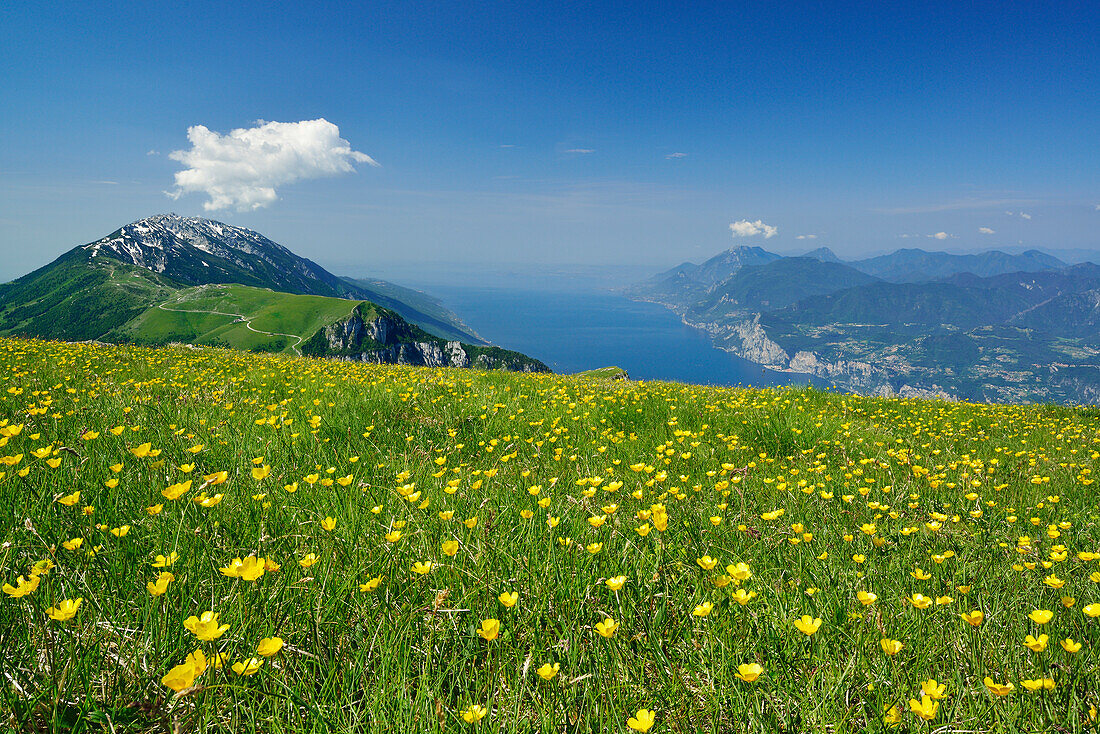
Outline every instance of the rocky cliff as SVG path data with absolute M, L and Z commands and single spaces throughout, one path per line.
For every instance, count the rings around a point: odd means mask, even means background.
M 432 367 L 448 366 L 491 370 L 496 369 L 525 372 L 550 372 L 549 368 L 541 362 L 520 353 L 499 348 L 478 346 L 440 339 L 409 323 L 390 310 L 368 304 L 362 304 L 346 317 L 319 330 L 299 347 L 305 356 L 326 357 L 379 364 L 397 364 Z

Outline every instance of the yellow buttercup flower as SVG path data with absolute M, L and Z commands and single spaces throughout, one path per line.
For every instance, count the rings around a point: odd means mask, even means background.
M 980 610 L 973 610 L 969 612 L 961 613 L 959 616 L 973 627 L 977 627 L 981 625 L 984 619 L 984 613 Z
M 1038 625 L 1043 625 L 1049 622 L 1054 616 L 1052 611 L 1046 610 L 1034 610 L 1028 614 L 1028 617 Z
M 513 591 L 514 592 L 502 592 L 498 597 L 498 599 L 505 607 L 510 608 L 514 607 L 518 601 L 518 593 Z
M 594 626 L 596 630 L 602 637 L 609 638 L 613 636 L 619 627 L 619 623 L 608 617 Z
M 237 675 L 249 676 L 254 674 L 259 671 L 262 666 L 264 661 L 256 657 L 252 657 L 232 664 L 232 669 Z
M 548 663 L 545 663 L 536 670 L 536 672 L 541 679 L 549 681 L 558 674 L 561 664 L 557 663 L 552 664 Z
M 492 618 L 482 620 L 481 625 L 477 631 L 478 635 L 487 641 L 493 641 L 498 637 L 500 630 L 500 624 L 499 620 Z
M 708 601 L 696 606 L 692 613 L 695 617 L 707 617 L 711 612 L 713 608 L 713 603 Z
M 813 618 L 809 615 L 804 615 L 799 619 L 794 620 L 793 624 L 799 631 L 808 636 L 814 635 L 818 630 L 822 624 L 821 618 Z
M 72 599 L 67 599 L 62 601 L 57 605 L 46 610 L 47 615 L 52 619 L 56 621 L 66 621 L 74 617 L 77 613 L 83 600 L 79 597 Z
M 628 727 L 633 730 L 639 732 L 646 732 L 654 725 L 655 719 L 655 713 L 647 709 L 638 709 L 633 717 L 628 718 L 627 723 Z
M 40 582 L 39 576 L 35 575 L 31 575 L 28 579 L 23 576 L 18 576 L 15 587 L 5 582 L 3 587 L 3 591 L 14 598 L 20 598 L 28 595 L 36 590 Z
M 280 637 L 262 638 L 257 646 L 257 652 L 260 656 L 269 657 L 276 655 L 280 652 L 284 645 L 284 641 Z
M 880 645 L 884 653 L 889 656 L 893 656 L 900 652 L 904 648 L 904 644 L 897 640 L 893 640 L 885 637 L 880 640 Z
M 214 641 L 223 635 L 229 628 L 228 624 L 219 625 L 219 614 L 208 610 L 197 617 L 193 615 L 184 620 L 184 627 L 201 640 L 208 642 Z
M 939 702 L 924 694 L 918 702 L 915 698 L 909 701 L 911 711 L 923 720 L 930 721 L 936 718 L 939 707 Z
M 738 665 L 738 671 L 734 676 L 744 681 L 751 683 L 756 681 L 763 672 L 763 667 L 756 663 L 749 663 Z
M 474 704 L 467 707 L 461 714 L 464 721 L 468 724 L 475 724 L 485 717 L 488 712 L 486 708 L 476 704 Z
M 1011 693 L 1015 688 L 1014 684 L 1007 682 L 1002 684 L 993 681 L 990 677 L 986 676 L 983 681 L 987 689 L 993 694 L 999 697 L 1005 696 Z
M 618 591 L 622 589 L 627 580 L 626 576 L 621 575 L 606 579 L 605 584 L 607 587 L 613 591 Z

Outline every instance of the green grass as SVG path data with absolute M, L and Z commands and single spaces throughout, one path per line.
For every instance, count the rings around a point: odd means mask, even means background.
M 0 595 L 0 727 L 23 731 L 506 732 L 623 732 L 641 707 L 656 712 L 654 731 L 1097 731 L 1088 710 L 1100 705 L 1100 617 L 1100 568 L 1096 473 L 1100 450 L 1100 415 L 1094 410 L 862 398 L 813 390 L 741 390 L 579 377 L 386 367 L 209 349 L 84 345 L 0 339 L 0 575 L 5 585 L 53 563 L 27 596 Z M 177 694 L 161 679 L 195 650 L 226 656 Z M 253 553 L 280 565 L 253 581 L 225 576 L 219 569 Z M 200 641 L 183 622 L 210 609 L 229 627 L 216 641 Z M 946 685 L 932 722 L 910 711 L 924 681 Z M 230 671 L 274 635 L 286 645 L 250 676 Z M 47 611 L 78 596 L 83 603 L 71 620 L 54 621 Z M 500 619 L 500 635 L 488 642 L 477 633 L 484 619 Z M 738 666 L 753 662 L 764 670 L 755 683 L 737 679 Z M 162 596 L 146 590 L 163 569 L 175 574 Z M 808 637 L 792 623 L 804 613 L 822 622 Z M 1026 635 L 1050 635 L 1042 653 L 1023 646 Z M 982 682 L 987 676 L 1016 690 L 999 698 Z M 475 703 L 489 712 L 476 726 L 461 717 Z M 1053 679 L 1054 689 L 1030 693 L 1022 681 Z M 161 492 L 188 479 L 194 483 L 175 500 Z M 607 617 L 621 626 L 607 639 L 595 627 Z M 883 653 L 884 635 L 905 645 L 894 657 Z M 199 490 L 204 478 L 222 470 L 228 481 Z M 155 557 L 179 554 L 169 570 L 152 567 Z M 911 600 L 915 592 L 941 602 L 919 610 Z M 973 609 L 985 614 L 977 628 L 959 617 Z M 548 682 L 535 673 L 547 662 L 560 667 Z M 1027 616 L 1037 608 L 1054 613 L 1042 626 Z M 883 720 L 894 706 L 902 722 L 893 730 Z M 1067 637 L 1082 643 L 1075 654 L 1059 645 Z M 519 603 L 506 607 L 500 595 L 515 591 Z M 856 599 L 862 590 L 878 595 L 868 606 Z M 730 581 L 742 562 L 752 577 Z M 743 606 L 734 594 L 756 594 Z M 625 576 L 617 591 L 605 581 Z
M 577 373 L 578 377 L 609 379 L 628 379 L 628 374 L 625 370 L 616 366 L 605 367 L 588 370 Z
M 206 285 L 183 290 L 164 303 L 153 306 L 117 329 L 111 336 L 121 340 L 150 344 L 166 344 L 174 341 L 201 344 L 214 344 L 243 350 L 292 351 L 298 340 L 287 338 L 279 339 L 251 330 L 236 317 L 202 312 L 212 311 L 224 314 L 239 314 L 247 318 L 254 329 L 264 332 L 295 335 L 306 339 L 319 329 L 346 316 L 362 302 L 328 297 L 278 293 L 263 289 L 239 285 Z M 277 341 L 285 346 L 280 349 L 261 349 Z

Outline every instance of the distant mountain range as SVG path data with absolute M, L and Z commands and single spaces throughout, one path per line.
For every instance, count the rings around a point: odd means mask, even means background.
M 332 334 L 333 323 L 375 335 L 359 342 L 360 352 L 340 351 L 340 357 L 365 360 L 546 371 L 545 365 L 524 355 L 490 346 L 434 297 L 384 281 L 341 278 L 256 232 L 206 219 L 165 214 L 133 222 L 94 242 L 74 248 L 51 263 L 10 283 L 0 284 L 0 334 L 75 340 L 127 341 L 154 345 L 176 341 L 268 351 L 302 351 L 299 345 L 310 343 L 317 354 L 323 352 L 316 335 Z
M 968 256 L 906 248 L 887 255 L 846 262 L 824 247 L 797 257 L 783 257 L 756 247 L 735 247 L 699 265 L 684 263 L 629 289 L 628 296 L 665 305 L 680 314 L 686 323 L 708 331 L 717 346 L 773 369 L 814 374 L 853 391 L 876 394 L 943 395 L 965 399 L 1011 402 L 1053 401 L 1100 403 L 1100 266 L 1088 262 L 1071 266 L 1035 249 L 1017 254 L 992 251 Z

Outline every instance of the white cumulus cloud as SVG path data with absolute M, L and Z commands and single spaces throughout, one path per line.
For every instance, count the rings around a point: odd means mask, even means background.
M 988 227 L 980 227 L 979 230 L 980 233 L 988 235 L 995 234 L 995 230 Z
M 265 207 L 277 200 L 276 187 L 302 180 L 335 176 L 355 171 L 353 163 L 379 164 L 366 154 L 353 150 L 348 142 L 342 138 L 336 125 L 322 118 L 289 123 L 258 120 L 254 127 L 234 129 L 224 136 L 201 125 L 189 127 L 187 134 L 191 149 L 173 151 L 168 157 L 185 165 L 186 169 L 175 173 L 175 189 L 166 193 L 173 198 L 195 192 L 206 194 L 210 199 L 203 205 L 207 211 L 231 208 L 244 211 Z
M 754 222 L 744 219 L 731 223 L 729 226 L 733 237 L 747 237 L 759 235 L 763 235 L 766 239 L 775 236 L 778 231 L 777 227 L 765 224 L 759 219 Z
M 818 235 L 814 234 L 802 234 L 795 237 L 799 240 L 812 239 L 816 239 Z
M 937 239 L 938 240 L 945 240 L 953 236 L 941 231 L 931 235 L 928 235 L 928 237 Z
M 1026 220 L 1028 220 L 1032 219 L 1032 215 L 1028 213 L 1022 212 L 1020 212 L 1020 217 Z

